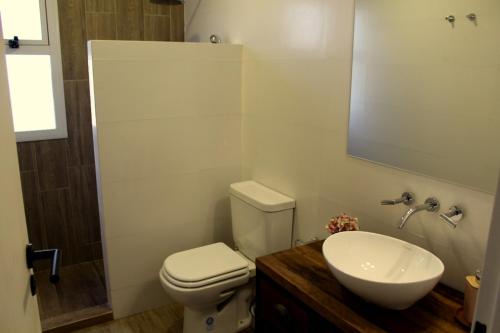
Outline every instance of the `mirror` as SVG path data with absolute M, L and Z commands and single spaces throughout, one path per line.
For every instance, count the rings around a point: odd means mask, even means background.
M 445 180 L 488 192 L 495 192 L 500 162 L 500 1 L 486 0 L 463 1 L 407 0 L 356 0 L 348 155 Z

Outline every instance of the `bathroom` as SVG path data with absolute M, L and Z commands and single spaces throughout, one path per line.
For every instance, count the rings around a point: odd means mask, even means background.
M 92 265 L 98 277 L 99 295 L 90 300 L 103 306 L 97 320 L 125 323 L 131 317 L 147 326 L 134 331 L 182 331 L 182 307 L 171 300 L 160 284 L 157 273 L 166 257 L 178 252 L 218 242 L 234 247 L 229 185 L 250 179 L 295 200 L 291 245 L 296 246 L 329 236 L 325 226 L 331 218 L 344 212 L 359 219 L 360 229 L 401 239 L 428 250 L 440 258 L 446 267 L 440 282 L 463 293 L 466 276 L 486 267 L 483 260 L 494 252 L 494 227 L 489 232 L 495 201 L 499 155 L 494 145 L 499 133 L 498 59 L 499 5 L 495 1 L 453 2 L 412 1 L 401 5 L 396 1 L 375 1 L 376 5 L 354 9 L 365 1 L 295 0 L 261 1 L 198 0 L 174 1 L 147 0 L 46 0 L 47 8 L 57 6 L 67 133 L 67 139 L 27 140 L 17 144 L 16 168 L 2 169 L 2 183 L 12 180 L 12 190 L 2 189 L 2 212 L 14 206 L 26 213 L 12 212 L 19 221 L 26 219 L 29 239 L 36 249 L 60 248 L 61 254 L 59 286 L 48 284 L 49 260 L 35 264 L 39 294 L 36 300 L 27 296 L 27 283 L 5 290 L 15 303 L 23 299 L 24 316 L 38 317 L 44 290 L 58 290 L 73 279 L 78 286 L 82 277 L 70 268 Z M 416 79 L 403 87 L 414 84 L 419 94 L 410 96 L 403 91 L 394 105 L 454 102 L 424 124 L 413 118 L 392 117 L 400 133 L 438 131 L 421 140 L 426 143 L 446 141 L 447 135 L 461 143 L 447 147 L 429 169 L 380 159 L 386 157 L 353 152 L 353 104 L 365 87 L 356 92 L 356 61 L 378 43 L 354 30 L 363 19 L 374 19 L 374 13 L 386 19 L 394 15 L 408 39 L 400 49 L 388 44 L 397 65 L 416 60 L 410 38 L 417 38 L 416 44 L 437 51 L 445 64 L 450 58 L 452 78 L 462 83 L 447 86 L 437 65 L 429 71 L 438 73 L 424 90 Z M 397 198 L 406 190 L 415 193 L 415 206 L 432 196 L 440 200 L 439 213 L 417 212 L 401 230 L 397 227 L 408 205 L 380 206 L 380 200 Z M 487 113 L 486 146 L 473 146 L 485 138 L 476 132 L 479 120 L 471 129 L 447 114 L 467 110 Z M 23 319 L 24 325 L 4 318 L 23 318 L 13 310 L 0 316 L 0 331 L 39 332 L 41 324 Z M 464 209 L 464 217 L 454 229 L 438 217 L 455 204 Z M 369 126 L 379 119 L 390 120 L 388 113 L 380 114 L 359 126 L 371 134 Z M 2 229 L 2 253 L 12 252 L 7 229 Z M 393 86 L 386 84 L 368 91 L 381 97 Z M 2 141 L 2 157 L 13 153 L 7 141 Z M 17 256 L 15 262 L 24 262 L 25 239 Z M 376 48 L 372 57 L 393 58 Z M 160 329 L 153 327 L 158 318 L 168 318 Z M 389 73 L 378 70 L 379 79 L 389 80 Z M 432 51 L 418 53 L 416 58 L 432 57 Z M 17 269 L 29 281 L 26 265 Z M 214 35 L 222 42 L 212 46 L 209 36 Z M 423 31 L 429 39 L 426 45 L 417 31 Z M 2 258 L 2 268 L 10 267 L 9 258 Z M 15 278 L 3 273 L 8 287 Z M 379 36 L 396 37 L 387 30 Z M 441 88 L 448 99 L 439 100 Z M 474 77 L 474 65 L 482 70 Z M 420 81 L 427 77 L 413 73 Z M 472 155 L 477 163 L 467 163 Z M 476 20 L 465 17 L 473 12 Z

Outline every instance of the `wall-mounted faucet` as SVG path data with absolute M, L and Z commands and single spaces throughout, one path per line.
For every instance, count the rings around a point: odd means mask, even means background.
M 383 200 L 381 201 L 381 205 L 394 205 L 402 203 L 406 205 L 410 205 L 414 202 L 415 198 L 414 194 L 411 192 L 405 192 L 400 196 L 402 197 L 392 200 Z
M 418 205 L 414 207 L 409 209 L 401 219 L 401 222 L 398 229 L 403 229 L 408 220 L 411 216 L 417 212 L 424 210 L 431 212 L 438 212 L 440 208 L 440 204 L 438 200 L 434 197 L 430 197 L 425 200 L 424 204 Z M 456 228 L 458 224 L 456 223 L 463 218 L 464 212 L 462 208 L 455 205 L 451 206 L 447 212 L 439 214 L 439 217 L 447 223 L 454 228 Z M 409 206 L 415 202 L 415 195 L 411 192 L 404 192 L 401 197 L 393 200 L 382 200 L 380 205 L 394 205 L 402 203 Z
M 462 208 L 458 206 L 451 206 L 448 211 L 449 212 L 439 214 L 439 217 L 442 219 L 454 228 L 458 227 L 457 226 L 457 222 L 461 220 L 464 216 L 464 212 Z
M 404 228 L 405 225 L 408 220 L 411 216 L 417 212 L 425 210 L 429 212 L 436 212 L 438 211 L 440 207 L 440 203 L 437 199 L 433 197 L 430 197 L 425 200 L 424 204 L 418 205 L 416 207 L 410 208 L 402 218 L 399 228 L 400 229 Z

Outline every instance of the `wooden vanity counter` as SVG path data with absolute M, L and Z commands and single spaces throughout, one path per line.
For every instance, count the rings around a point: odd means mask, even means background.
M 313 324 L 323 320 L 322 329 L 313 328 L 314 332 L 388 332 L 401 333 L 424 332 L 461 333 L 469 332 L 454 319 L 455 312 L 462 304 L 462 294 L 442 285 L 438 285 L 432 292 L 409 309 L 401 311 L 388 310 L 368 303 L 341 286 L 331 273 L 322 254 L 322 241 L 312 243 L 256 259 L 257 273 L 257 319 L 256 324 L 257 332 L 280 331 L 279 329 L 270 329 L 269 322 L 286 312 L 287 320 L 295 314 L 305 313 L 303 319 L 299 318 L 284 331 L 312 331 L 309 326 L 300 327 L 305 320 Z M 277 289 L 277 296 L 290 307 L 294 307 L 296 301 L 304 310 L 287 311 L 283 305 L 279 304 L 277 316 L 273 316 L 267 313 L 274 311 L 268 303 L 274 303 L 273 295 Z M 316 319 L 306 319 L 312 316 L 318 315 Z M 330 329 L 324 329 L 325 325 L 331 325 Z M 262 306 L 259 313 L 259 301 Z

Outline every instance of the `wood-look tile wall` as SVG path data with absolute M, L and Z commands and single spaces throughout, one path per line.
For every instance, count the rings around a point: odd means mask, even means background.
M 60 0 L 58 1 L 68 133 L 68 139 L 18 143 L 19 160 L 29 238 L 36 248 L 49 248 L 56 247 L 62 250 L 62 264 L 67 265 L 102 258 L 93 150 L 88 78 L 86 41 L 90 39 L 178 41 L 184 41 L 183 5 L 179 1 L 157 0 Z

